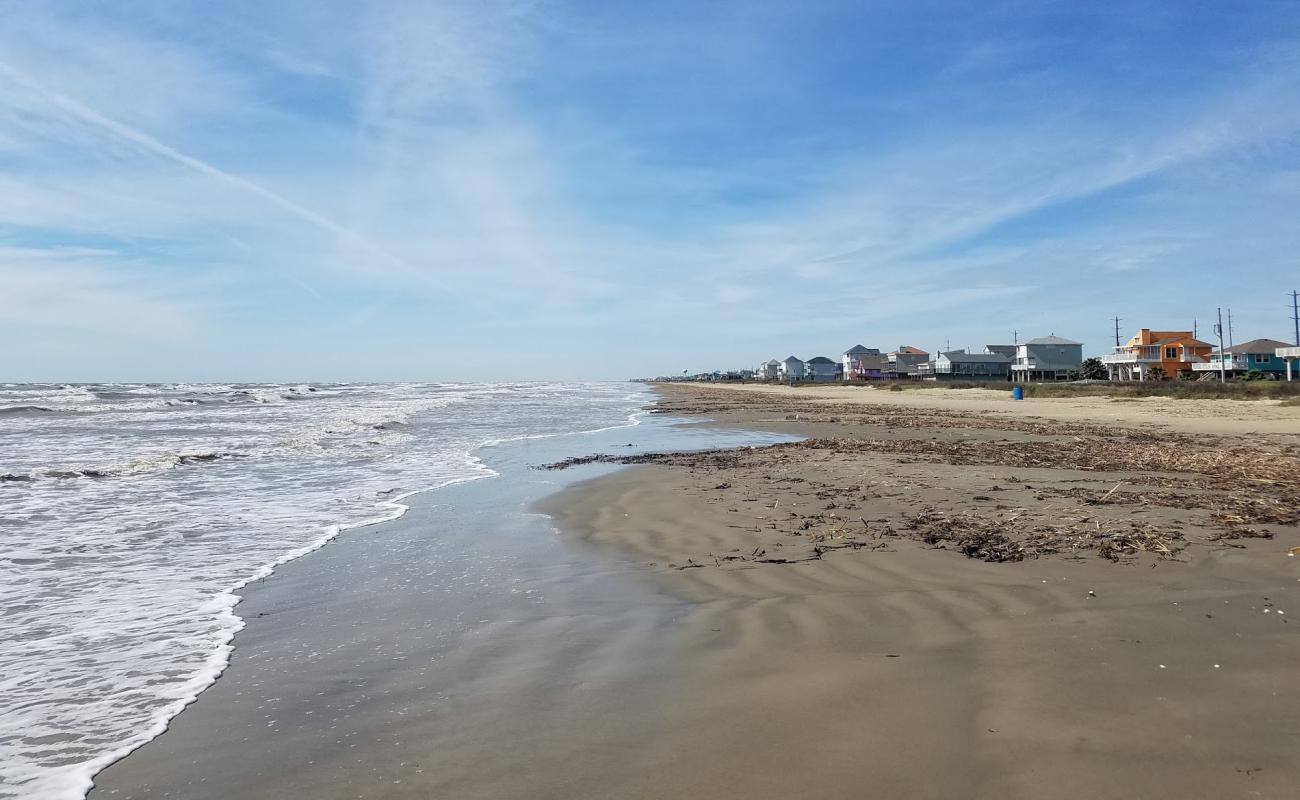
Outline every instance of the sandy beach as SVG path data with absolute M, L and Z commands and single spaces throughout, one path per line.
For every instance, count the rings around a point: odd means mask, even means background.
M 576 486 L 543 503 L 562 528 L 599 547 L 637 553 L 662 590 L 691 604 L 677 620 L 689 669 L 668 710 L 668 736 L 656 744 L 656 797 L 1164 798 L 1290 797 L 1300 779 L 1299 627 L 1291 622 L 1300 601 L 1300 561 L 1287 555 L 1297 544 L 1296 410 L 1252 403 L 1153 401 L 1113 403 L 1101 398 L 1011 404 L 994 392 L 945 390 L 894 392 L 855 389 L 715 388 L 663 386 L 665 410 L 804 434 L 815 441 L 741 453 L 672 456 Z
M 1291 798 L 1300 779 L 1300 557 L 1298 444 L 1293 430 L 1300 410 L 1252 403 L 1200 402 L 1161 412 L 1167 401 L 1109 404 L 1102 398 L 1011 405 L 993 392 L 746 389 L 671 385 L 631 449 L 631 432 L 503 450 L 501 486 L 481 481 L 429 496 L 400 521 L 341 539 L 250 589 L 230 670 L 166 734 L 101 774 L 92 798 L 985 798 Z M 717 442 L 718 428 L 802 436 L 752 447 Z M 520 503 L 544 514 L 525 524 L 505 512 Z

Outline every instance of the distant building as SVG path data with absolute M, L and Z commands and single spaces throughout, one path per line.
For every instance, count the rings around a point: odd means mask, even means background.
M 905 374 L 921 364 L 928 362 L 929 358 L 928 352 L 912 346 L 902 345 L 896 350 L 887 354 L 887 361 L 896 367 L 899 372 Z
M 933 360 L 919 370 L 922 377 L 931 380 L 1006 380 L 1009 375 L 1009 370 L 1012 358 L 999 353 L 982 353 L 976 354 L 966 353 L 963 349 L 938 353 Z
M 1212 377 L 1219 374 L 1221 365 L 1226 376 L 1242 375 L 1254 371 L 1261 372 L 1272 378 L 1280 378 L 1286 371 L 1286 363 L 1284 358 L 1278 355 L 1278 350 L 1292 347 L 1287 342 L 1271 339 L 1257 339 L 1227 348 L 1222 353 L 1212 351 L 1205 362 L 1192 363 L 1192 371 L 1200 377 Z
M 832 382 L 838 380 L 840 376 L 840 364 L 826 357 L 819 356 L 808 360 L 805 365 L 805 376 L 807 380 L 818 382 Z
M 1017 346 L 1014 359 L 1010 368 L 1013 379 L 1022 381 L 1045 380 L 1069 380 L 1072 372 L 1078 370 L 1082 363 L 1082 343 L 1053 335 L 1032 339 Z
M 906 377 L 910 375 L 916 375 L 924 364 L 930 363 L 930 355 L 920 348 L 909 345 L 900 345 L 897 350 L 884 356 L 889 361 L 889 367 L 885 376 L 890 377 Z
M 1018 344 L 989 344 L 985 346 L 984 354 L 996 354 L 1003 355 L 1010 359 L 1014 360 L 1016 356 L 1018 348 Z
M 1191 375 L 1195 364 L 1207 362 L 1214 345 L 1196 339 L 1191 331 L 1154 331 L 1150 329 L 1141 329 L 1127 343 L 1102 356 L 1101 360 L 1107 369 L 1110 380 L 1145 380 L 1154 378 L 1153 368 L 1159 367 L 1164 376 L 1172 378 L 1184 373 Z
M 791 356 L 779 363 L 778 378 L 784 382 L 804 380 L 805 374 L 805 363 L 801 360 L 793 356 Z
M 887 358 L 884 354 L 863 355 L 856 363 L 857 378 L 863 380 L 878 380 L 898 377 L 896 367 L 888 362 Z
M 878 378 L 880 370 L 877 360 L 883 359 L 878 349 L 865 347 L 859 344 L 844 352 L 841 359 L 841 371 L 845 380 L 864 379 L 871 376 L 865 374 L 869 371 L 868 364 L 873 365 L 876 373 L 874 377 Z
M 755 372 L 755 377 L 760 380 L 774 380 L 778 378 L 780 374 L 780 362 L 774 359 L 761 363 Z

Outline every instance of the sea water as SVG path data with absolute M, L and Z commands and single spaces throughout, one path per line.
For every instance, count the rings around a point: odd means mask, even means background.
M 649 395 L 632 384 L 519 384 L 253 385 L 0 385 L 0 798 L 81 798 L 95 772 L 162 731 L 168 721 L 215 679 L 227 662 L 232 637 L 243 624 L 234 612 L 237 588 L 322 545 L 342 530 L 400 516 L 409 494 L 495 475 L 475 454 L 481 447 L 519 438 L 556 436 L 634 424 Z

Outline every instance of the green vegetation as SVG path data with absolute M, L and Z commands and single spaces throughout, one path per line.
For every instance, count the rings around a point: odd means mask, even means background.
M 1107 380 L 1108 373 L 1106 368 L 1099 358 L 1087 358 L 1082 362 L 1080 367 L 1077 371 L 1078 377 L 1085 380 Z

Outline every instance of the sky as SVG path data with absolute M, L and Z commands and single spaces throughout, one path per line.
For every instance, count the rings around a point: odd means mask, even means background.
M 1126 339 L 1136 328 L 1208 330 L 1218 307 L 1232 308 L 1234 339 L 1291 338 L 1291 292 L 1300 278 L 1300 2 L 870 2 L 303 2 L 0 2 L 0 381 L 192 381 L 613 379 L 752 366 L 771 357 L 837 355 L 851 346 L 975 347 L 1054 333 L 1084 342 L 1089 355 L 1113 346 L 1115 316 Z

